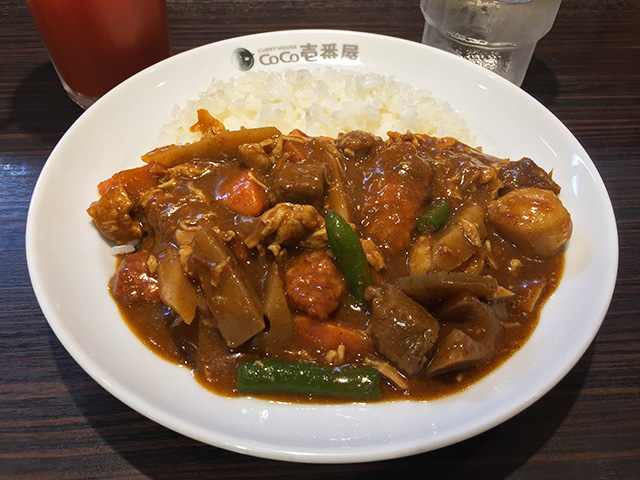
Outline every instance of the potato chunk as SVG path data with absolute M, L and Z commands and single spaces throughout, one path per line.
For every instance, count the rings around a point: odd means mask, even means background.
M 489 206 L 488 217 L 501 235 L 529 254 L 541 257 L 549 257 L 554 255 L 570 238 L 572 231 L 572 223 L 570 215 L 558 197 L 552 191 L 536 188 L 526 188 L 512 191 L 498 199 Z

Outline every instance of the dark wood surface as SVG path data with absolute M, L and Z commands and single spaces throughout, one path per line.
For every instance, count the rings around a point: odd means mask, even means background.
M 253 458 L 204 445 L 159 426 L 121 403 L 95 383 L 69 356 L 50 329 L 34 297 L 25 261 L 25 224 L 32 189 L 51 149 L 82 112 L 64 94 L 22 1 L 0 0 L 0 478 L 20 479 L 93 478 L 261 478 L 294 479 L 319 478 L 352 479 L 414 475 L 434 479 L 639 479 L 640 475 L 640 49 L 640 3 L 635 0 L 564 0 L 553 30 L 539 43 L 523 87 L 563 121 L 588 151 L 606 183 L 616 212 L 620 244 L 619 276 L 610 309 L 593 344 L 571 372 L 543 398 L 522 413 L 494 429 L 456 445 L 404 459 L 352 465 L 299 465 Z M 187 0 L 168 2 L 173 53 L 237 35 L 296 28 L 332 28 L 380 33 L 420 42 L 423 24 L 418 0 Z

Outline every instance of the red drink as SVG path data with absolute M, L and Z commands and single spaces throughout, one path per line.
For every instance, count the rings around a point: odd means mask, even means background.
M 170 49 L 165 0 L 25 0 L 62 83 L 72 99 L 85 108 L 106 92 L 133 74 L 169 56 Z

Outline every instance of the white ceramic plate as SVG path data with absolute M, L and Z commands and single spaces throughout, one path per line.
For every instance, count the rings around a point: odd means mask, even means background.
M 603 182 L 587 153 L 561 122 L 527 94 L 500 77 L 456 57 L 413 42 L 362 33 L 308 30 L 270 33 L 227 40 L 188 51 L 141 72 L 107 94 L 76 121 L 51 154 L 36 185 L 28 217 L 26 243 L 29 270 L 36 295 L 50 326 L 71 355 L 97 382 L 127 405 L 166 427 L 203 442 L 237 452 L 281 460 L 330 463 L 381 460 L 425 452 L 469 438 L 514 416 L 545 394 L 575 365 L 592 341 L 606 313 L 614 288 L 618 256 L 617 233 L 612 207 Z M 145 348 L 123 323 L 106 287 L 115 265 L 107 246 L 90 222 L 85 209 L 97 197 L 96 184 L 119 170 L 140 164 L 139 156 L 154 147 L 161 128 L 171 120 L 173 106 L 198 97 L 214 77 L 223 79 L 244 74 L 235 50 L 244 49 L 254 53 L 253 69 L 314 68 L 322 64 L 384 74 L 428 90 L 455 107 L 491 153 L 518 159 L 528 155 L 546 170 L 553 169 L 555 179 L 563 188 L 561 198 L 573 217 L 574 231 L 567 253 L 566 269 L 561 284 L 546 305 L 535 333 L 523 348 L 495 372 L 462 393 L 438 401 L 334 405 L 290 405 L 247 398 L 233 399 L 216 396 L 198 385 L 189 370 L 165 362 Z M 305 45 L 335 44 L 356 54 L 332 61 L 306 61 L 300 51 Z

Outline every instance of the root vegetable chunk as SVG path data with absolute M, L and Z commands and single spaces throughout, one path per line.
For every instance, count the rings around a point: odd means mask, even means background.
M 493 223 L 500 234 L 528 253 L 540 257 L 550 257 L 560 250 L 569 239 L 572 232 L 572 223 L 570 215 L 558 197 L 552 191 L 535 188 L 525 188 L 508 193 L 491 204 L 488 211 L 489 220 Z

